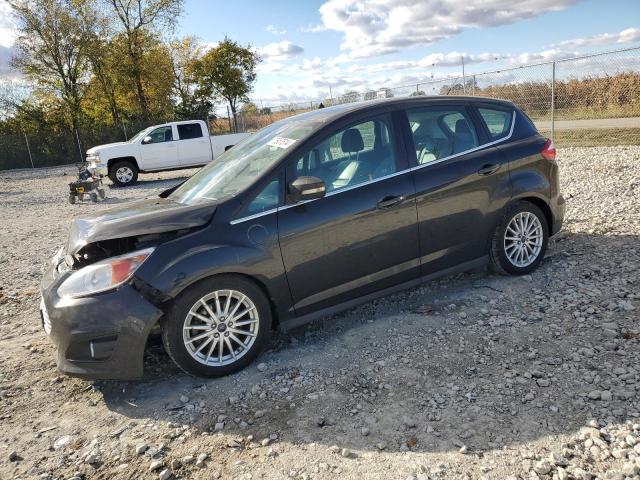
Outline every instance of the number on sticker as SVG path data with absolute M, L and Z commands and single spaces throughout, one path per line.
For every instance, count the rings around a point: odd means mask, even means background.
M 290 147 L 291 145 L 295 143 L 295 140 L 290 138 L 282 137 L 276 136 L 278 137 L 275 137 L 270 141 L 268 143 L 269 146 L 273 146 L 279 148 L 286 149 Z

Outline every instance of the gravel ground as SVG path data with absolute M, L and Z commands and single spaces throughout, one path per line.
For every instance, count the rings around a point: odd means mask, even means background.
M 568 209 L 564 231 L 552 240 L 544 264 L 529 277 L 506 278 L 479 271 L 450 277 L 368 304 L 284 335 L 278 333 L 258 362 L 237 375 L 215 380 L 194 379 L 175 369 L 157 341 L 151 343 L 145 357 L 145 378 L 134 382 L 87 382 L 62 376 L 54 370 L 53 349 L 38 324 L 38 282 L 43 266 L 66 237 L 71 216 L 157 193 L 192 172 L 147 175 L 135 188 L 106 190 L 110 198 L 102 204 L 68 205 L 65 185 L 74 175 L 73 167 L 0 173 L 0 378 L 0 478 L 85 479 L 137 478 L 226 479 L 290 478 L 295 479 L 505 479 L 613 479 L 640 478 L 640 269 L 640 147 L 562 149 L 558 158 Z

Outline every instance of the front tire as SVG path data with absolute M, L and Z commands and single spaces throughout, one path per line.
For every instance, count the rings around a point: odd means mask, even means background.
M 495 272 L 505 275 L 523 275 L 529 273 L 538 267 L 544 256 L 548 245 L 549 229 L 546 218 L 540 208 L 528 201 L 521 201 L 509 209 L 494 232 L 491 242 L 490 254 L 491 266 Z
M 109 173 L 108 175 L 114 185 L 122 187 L 134 184 L 137 182 L 138 174 L 139 172 L 137 167 L 132 161 L 116 161 L 109 169 Z
M 162 338 L 166 351 L 175 363 L 188 374 L 204 377 L 219 377 L 239 371 L 251 363 L 259 354 L 264 347 L 270 335 L 272 318 L 268 300 L 260 288 L 253 282 L 243 277 L 232 275 L 220 275 L 200 282 L 189 288 L 178 296 L 166 312 L 162 325 Z

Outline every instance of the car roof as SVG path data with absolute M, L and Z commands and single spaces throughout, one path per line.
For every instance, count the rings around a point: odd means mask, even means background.
M 515 108 L 515 105 L 510 101 L 492 98 L 475 96 L 455 96 L 436 95 L 432 96 L 416 96 L 397 98 L 378 99 L 347 103 L 318 109 L 306 112 L 283 119 L 276 123 L 286 123 L 291 121 L 315 124 L 317 127 L 339 119 L 347 115 L 361 111 L 373 110 L 383 106 L 391 107 L 404 105 L 411 106 L 423 106 L 435 105 L 442 103 L 448 104 L 457 102 L 466 104 L 471 103 L 492 104 L 505 108 Z

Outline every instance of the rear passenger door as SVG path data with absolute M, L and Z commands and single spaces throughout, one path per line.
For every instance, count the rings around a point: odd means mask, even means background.
M 188 166 L 207 164 L 212 158 L 210 142 L 208 136 L 203 131 L 200 123 L 190 123 L 178 124 L 177 127 L 179 139 L 178 144 L 178 153 L 181 166 Z
M 479 117 L 476 111 L 462 104 L 408 108 L 406 111 L 407 118 L 406 127 L 407 140 L 414 163 L 413 176 L 415 183 L 421 258 L 421 274 L 427 275 L 481 258 L 487 254 L 488 240 L 500 211 L 510 196 L 509 174 L 500 152 L 493 146 L 484 126 L 479 123 Z

